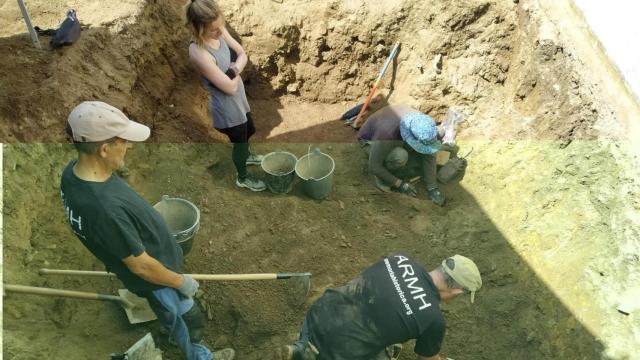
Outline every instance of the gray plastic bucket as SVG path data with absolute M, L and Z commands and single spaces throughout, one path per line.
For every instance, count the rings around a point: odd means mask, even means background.
M 154 207 L 162 216 L 168 225 L 175 240 L 182 249 L 184 256 L 189 253 L 193 244 L 193 238 L 199 229 L 200 213 L 199 209 L 192 202 L 178 198 L 172 198 L 163 194 L 161 201 L 155 204 Z
M 326 198 L 332 190 L 332 180 L 335 163 L 333 159 L 328 155 L 316 148 L 313 152 L 308 153 L 299 159 L 295 167 L 295 171 L 297 175 L 302 181 L 302 187 L 304 192 L 312 198 L 320 200 Z
M 295 177 L 294 173 L 297 160 L 296 156 L 288 152 L 282 151 L 277 151 L 265 155 L 261 163 L 262 170 L 267 174 L 265 181 L 270 191 L 277 194 L 284 194 L 290 192 Z

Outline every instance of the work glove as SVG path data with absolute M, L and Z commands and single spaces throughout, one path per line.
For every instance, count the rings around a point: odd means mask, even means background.
M 229 68 L 225 73 L 232 81 L 237 75 L 233 68 Z
M 445 143 L 443 143 L 440 149 L 440 151 L 446 151 L 450 153 L 451 154 L 451 158 L 457 158 L 457 155 L 459 150 L 459 146 L 455 144 Z
M 439 206 L 444 206 L 446 200 L 444 194 L 437 188 L 432 189 L 428 190 L 428 196 L 431 200 L 434 203 Z
M 190 298 L 194 296 L 198 290 L 199 286 L 198 282 L 190 276 L 185 274 L 183 274 L 183 283 L 181 287 L 177 289 L 180 293 L 186 297 Z
M 410 183 L 405 181 L 403 181 L 400 186 L 396 189 L 396 191 L 414 197 L 418 196 L 417 195 L 417 191 L 415 187 Z

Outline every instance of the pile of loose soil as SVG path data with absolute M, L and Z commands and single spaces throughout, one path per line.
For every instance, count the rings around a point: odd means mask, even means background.
M 454 252 L 476 259 L 485 283 L 473 306 L 461 301 L 443 306 L 449 327 L 443 353 L 453 358 L 491 359 L 502 358 L 550 359 L 581 358 L 633 359 L 640 340 L 638 318 L 620 316 L 615 310 L 616 296 L 640 280 L 637 236 L 640 232 L 638 159 L 629 154 L 629 141 L 602 138 L 602 134 L 625 134 L 627 126 L 618 122 L 619 111 L 603 99 L 602 85 L 583 67 L 571 45 L 544 12 L 544 1 L 375 1 L 221 1 L 230 30 L 240 38 L 252 61 L 243 75 L 258 128 L 256 151 L 286 150 L 303 157 L 311 142 L 335 159 L 334 187 L 328 201 L 307 200 L 297 186 L 289 196 L 243 192 L 234 188 L 230 149 L 210 126 L 207 98 L 186 58 L 189 35 L 183 25 L 181 4 L 165 0 L 120 0 L 105 6 L 97 0 L 53 1 L 32 0 L 28 4 L 35 25 L 53 28 L 71 5 L 85 25 L 80 42 L 59 51 L 31 49 L 15 4 L 0 5 L 0 19 L 10 25 L 0 31 L 0 137 L 5 142 L 64 142 L 64 123 L 69 110 L 83 100 L 98 99 L 111 103 L 152 128 L 151 142 L 179 144 L 141 144 L 130 152 L 127 181 L 152 204 L 164 194 L 190 199 L 202 210 L 201 229 L 185 265 L 190 272 L 230 273 L 312 271 L 312 296 L 301 305 L 283 282 L 204 283 L 199 297 L 205 304 L 209 320 L 206 342 L 213 347 L 234 346 L 240 359 L 269 359 L 275 346 L 292 341 L 308 306 L 328 287 L 341 285 L 385 254 L 400 251 L 412 254 L 430 267 Z M 377 192 L 366 174 L 366 160 L 354 140 L 355 133 L 336 119 L 365 95 L 396 40 L 403 45 L 371 110 L 393 103 L 407 103 L 440 119 L 450 105 L 460 109 L 469 119 L 459 131 L 462 150 L 474 148 L 466 179 L 460 184 L 443 188 L 450 202 L 445 208 L 434 207 L 423 195 L 416 199 Z M 121 286 L 118 281 L 37 276 L 38 267 L 103 269 L 69 232 L 59 196 L 59 174 L 74 152 L 67 144 L 17 144 L 4 146 L 4 282 L 113 293 Z M 48 358 L 88 359 L 124 350 L 150 330 L 169 360 L 180 357 L 157 324 L 130 326 L 119 306 L 85 301 L 9 295 L 4 299 L 4 356 L 17 359 Z M 434 58 L 441 58 L 441 68 L 433 67 Z

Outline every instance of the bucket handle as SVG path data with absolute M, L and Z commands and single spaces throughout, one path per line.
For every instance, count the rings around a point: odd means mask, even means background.
M 311 168 L 310 160 L 311 150 L 311 145 L 312 147 L 311 143 L 308 147 L 308 148 L 307 156 L 308 168 Z M 313 154 L 320 155 L 325 154 L 319 149 L 321 148 L 317 147 L 313 149 Z M 304 180 L 306 180 L 309 181 L 307 180 L 319 181 L 319 180 L 313 177 L 310 177 Z

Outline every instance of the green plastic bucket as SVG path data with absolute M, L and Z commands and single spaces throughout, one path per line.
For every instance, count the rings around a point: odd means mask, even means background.
M 190 201 L 178 198 L 172 198 L 163 194 L 161 201 L 155 204 L 154 207 L 162 216 L 168 225 L 176 242 L 182 249 L 184 255 L 187 255 L 191 250 L 193 243 L 193 238 L 199 229 L 200 213 L 199 209 Z
M 332 189 L 332 181 L 335 164 L 333 158 L 316 148 L 313 152 L 309 152 L 308 154 L 301 157 L 297 162 L 295 168 L 295 172 L 302 182 L 302 188 L 305 193 L 312 198 L 319 200 L 324 199 L 328 196 Z
M 265 155 L 261 163 L 262 170 L 267 174 L 265 180 L 267 186 L 270 191 L 277 194 L 285 194 L 291 191 L 293 183 L 295 177 L 294 173 L 297 160 L 297 156 L 285 151 L 277 151 Z

